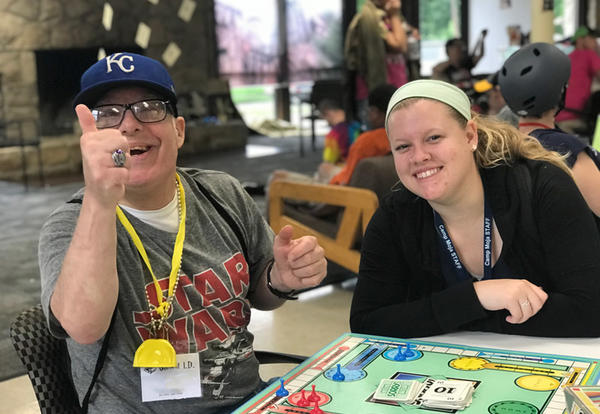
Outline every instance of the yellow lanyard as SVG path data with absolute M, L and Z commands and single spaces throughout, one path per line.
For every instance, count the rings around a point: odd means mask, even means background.
M 176 172 L 176 179 L 179 192 L 179 200 L 181 211 L 177 236 L 175 241 L 173 255 L 171 263 L 172 267 L 169 277 L 168 298 L 172 297 L 176 283 L 181 263 L 182 254 L 185 236 L 185 228 L 186 210 L 184 189 L 179 176 Z M 153 271 L 145 249 L 140 239 L 132 225 L 118 205 L 116 211 L 118 218 L 129 234 L 137 249 L 144 261 L 152 276 L 154 282 L 158 304 L 156 308 L 157 313 L 162 317 L 168 316 L 169 301 L 164 301 L 161 288 L 157 279 Z

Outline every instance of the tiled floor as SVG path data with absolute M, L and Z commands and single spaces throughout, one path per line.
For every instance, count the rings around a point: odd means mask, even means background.
M 288 353 L 304 355 L 311 355 L 343 333 L 349 331 L 348 320 L 350 303 L 352 294 L 352 283 L 347 283 L 343 285 L 328 286 L 301 294 L 298 301 L 291 301 L 275 311 L 253 311 L 250 327 L 255 336 L 255 349 L 270 350 Z M 0 383 L 0 398 L 2 402 L 2 412 L 14 414 L 31 414 L 40 412 L 28 377 L 21 376 L 10 380 Z M 263 365 L 260 371 L 263 379 L 271 378 L 282 374 L 294 367 L 288 364 Z

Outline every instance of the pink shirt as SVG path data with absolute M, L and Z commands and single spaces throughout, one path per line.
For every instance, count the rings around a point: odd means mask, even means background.
M 569 54 L 571 65 L 571 73 L 567 90 L 566 97 L 565 108 L 556 117 L 556 121 L 561 121 L 579 118 L 582 116 L 570 111 L 566 108 L 571 108 L 579 111 L 583 110 L 591 94 L 591 87 L 595 74 L 600 68 L 600 57 L 595 51 L 586 49 L 577 49 Z
M 385 57 L 386 73 L 387 83 L 399 87 L 408 82 L 408 78 L 406 65 L 404 55 L 399 52 L 395 52 L 387 51 Z M 356 76 L 356 85 L 355 100 L 361 100 L 368 99 L 369 90 L 365 78 L 358 74 Z M 385 22 L 385 12 L 379 10 L 382 19 L 379 25 L 379 34 L 384 42 L 389 31 L 391 31 L 391 27 Z M 372 88 L 379 86 L 377 85 L 372 85 Z
M 408 81 L 407 70 L 404 56 L 400 53 L 392 54 L 394 53 L 386 53 L 386 65 L 387 83 L 397 87 L 404 85 Z M 361 76 L 357 74 L 356 77 L 356 100 L 362 100 L 368 98 L 369 91 L 365 79 Z

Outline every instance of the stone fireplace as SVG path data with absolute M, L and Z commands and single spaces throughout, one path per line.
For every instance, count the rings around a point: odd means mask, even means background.
M 55 136 L 64 134 L 73 133 L 73 115 L 72 102 L 79 89 L 79 80 L 82 73 L 97 60 L 98 48 L 74 48 L 70 49 L 59 49 L 35 50 L 38 104 L 41 136 Z M 137 53 L 144 53 L 139 47 L 128 47 L 118 48 L 118 51 L 126 51 Z M 107 55 L 117 51 L 109 49 Z
M 204 117 L 218 115 L 210 112 L 215 97 L 221 97 L 231 107 L 227 83 L 218 79 L 212 0 L 197 0 L 192 14 L 182 18 L 182 3 L 190 5 L 190 1 L 158 0 L 22 0 L 18 1 L 0 0 L 0 179 L 12 179 L 21 177 L 21 152 L 24 151 L 28 173 L 35 174 L 40 156 L 45 175 L 79 171 L 81 166 L 78 143 L 79 133 L 71 103 L 79 87 L 79 78 L 85 69 L 97 59 L 100 49 L 108 53 L 125 50 L 144 54 L 165 62 L 165 53 L 178 49 L 181 54 L 168 68 L 180 97 L 179 113 L 189 118 L 186 143 L 182 149 L 184 153 L 197 152 L 245 144 L 247 130 L 234 108 L 221 112 L 219 125 L 204 125 L 201 121 Z M 143 48 L 136 39 L 141 24 L 151 31 Z M 106 4 L 112 9 L 112 19 L 106 24 Z

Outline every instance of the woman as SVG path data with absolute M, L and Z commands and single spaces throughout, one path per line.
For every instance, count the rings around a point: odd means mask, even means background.
M 408 79 L 406 64 L 404 56 L 408 50 L 408 39 L 401 14 L 401 0 L 369 0 L 364 2 L 362 8 L 353 18 L 349 26 L 345 40 L 345 60 L 349 70 L 356 72 L 354 98 L 357 105 L 357 115 L 363 125 L 367 125 L 368 95 L 377 86 L 384 83 L 389 83 L 398 87 L 406 83 Z M 419 36 L 417 31 L 411 28 L 412 36 Z
M 433 80 L 419 80 L 407 84 L 396 91 L 388 106 L 386 126 L 401 186 L 388 197 L 371 220 L 363 240 L 360 270 L 351 310 L 351 329 L 355 332 L 401 337 L 429 336 L 457 330 L 477 330 L 540 336 L 600 336 L 600 326 L 595 318 L 600 310 L 600 239 L 593 216 L 574 183 L 566 166 L 558 154 L 545 150 L 537 140 L 522 134 L 509 125 L 482 118 L 472 118 L 469 100 L 461 90 L 447 83 Z

